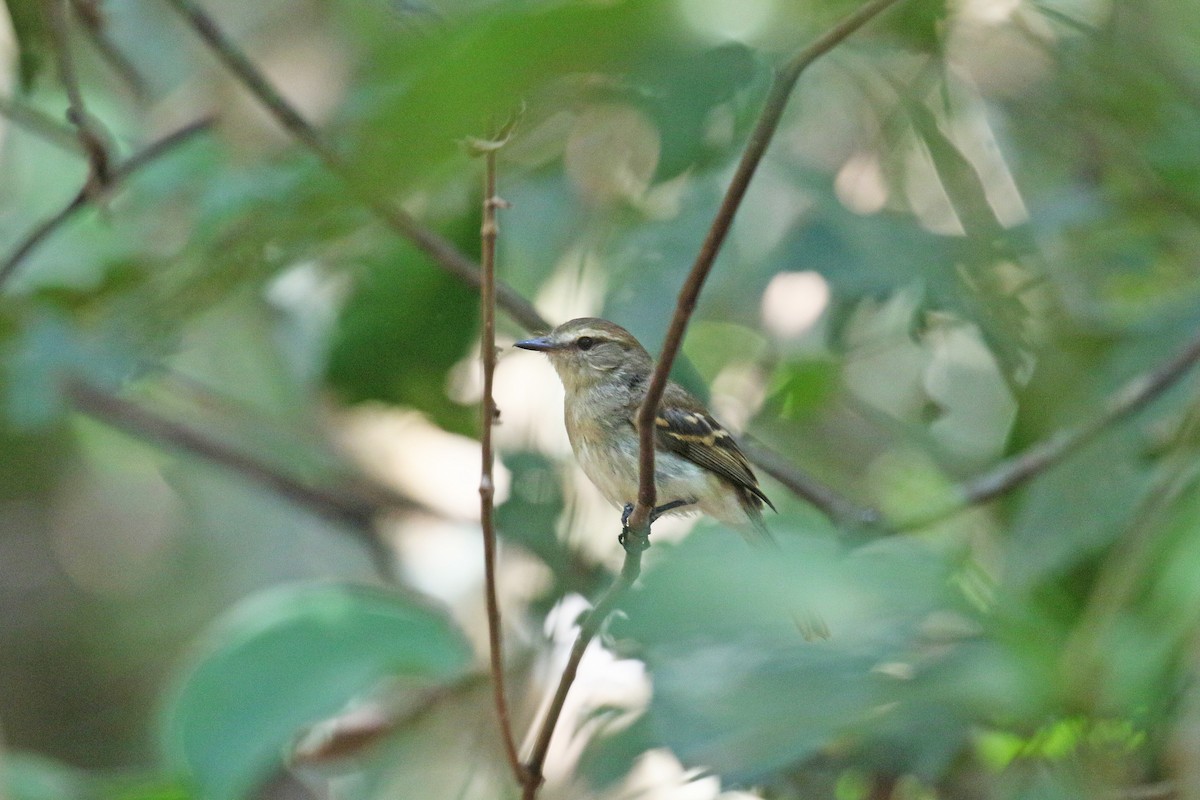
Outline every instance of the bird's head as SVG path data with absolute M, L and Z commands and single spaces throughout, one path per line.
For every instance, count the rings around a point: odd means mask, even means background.
M 578 318 L 559 325 L 546 335 L 516 342 L 515 347 L 542 352 L 547 355 L 567 390 L 585 389 L 602 382 L 611 382 L 615 374 L 628 373 L 648 374 L 652 364 L 650 355 L 631 333 L 618 325 L 599 318 Z

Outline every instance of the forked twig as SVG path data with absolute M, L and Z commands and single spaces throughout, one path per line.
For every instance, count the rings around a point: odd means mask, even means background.
M 72 200 L 57 213 L 40 224 L 25 237 L 0 265 L 0 289 L 9 280 L 26 257 L 61 226 L 94 200 L 91 177 Z M 211 127 L 211 119 L 205 118 L 188 124 L 146 147 L 112 169 L 108 179 L 107 190 L 111 191 L 135 173 L 166 155 L 198 134 Z

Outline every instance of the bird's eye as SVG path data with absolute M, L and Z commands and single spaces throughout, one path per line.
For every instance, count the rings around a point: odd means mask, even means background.
M 582 336 L 577 341 L 577 345 L 580 350 L 586 351 L 594 347 L 595 341 L 592 337 L 586 336 Z

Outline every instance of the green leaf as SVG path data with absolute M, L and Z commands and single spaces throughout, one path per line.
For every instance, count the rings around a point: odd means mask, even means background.
M 412 406 L 424 411 L 437 423 L 452 432 L 473 433 L 477 425 L 477 410 L 454 403 L 446 394 L 446 372 L 467 353 L 477 331 L 478 294 L 459 280 L 427 264 L 422 256 L 407 245 L 399 244 L 371 262 L 342 313 L 335 331 L 327 378 L 343 399 L 352 402 L 376 400 Z M 478 218 L 468 217 L 462 224 L 457 238 L 468 239 L 472 228 L 477 242 Z
M 549 459 L 538 453 L 522 452 L 504 456 L 504 464 L 512 473 L 511 490 L 508 500 L 496 509 L 496 525 L 498 533 L 506 541 L 516 543 L 536 556 L 550 568 L 555 578 L 555 584 L 543 593 L 539 603 L 546 609 L 564 595 L 571 592 L 593 597 L 611 578 L 610 572 L 601 565 L 585 561 L 557 536 L 558 521 L 564 506 L 560 469 Z
M 46 21 L 42 13 L 40 0 L 6 0 L 6 4 L 16 40 L 18 53 L 18 75 L 22 91 L 29 92 L 42 67 L 50 45 Z
M 0 776 L 4 779 L 0 783 L 7 800 L 84 800 L 95 797 L 95 781 L 86 772 L 50 758 L 30 753 L 14 752 L 4 754 Z
M 69 377 L 82 378 L 103 386 L 112 386 L 134 373 L 138 366 L 138 360 L 119 325 L 101 323 L 93 330 L 79 330 L 67 317 L 56 311 L 38 309 L 31 314 L 20 334 L 0 348 L 0 365 L 5 390 L 4 405 L 5 414 L 16 429 L 25 431 L 47 427 L 65 410 L 66 403 L 61 390 L 62 379 Z
M 626 602 L 627 620 L 613 622 L 614 633 L 630 637 L 653 674 L 655 692 L 647 713 L 653 741 L 665 742 L 687 766 L 710 768 L 733 782 L 755 781 L 839 742 L 861 741 L 864 751 L 889 752 L 889 748 L 871 745 L 878 738 L 904 729 L 901 724 L 890 730 L 885 723 L 892 719 L 947 720 L 948 728 L 961 728 L 934 693 L 918 695 L 902 680 L 877 666 L 909 660 L 920 623 L 930 612 L 949 603 L 947 562 L 915 540 L 896 538 L 841 555 L 819 522 L 773 527 L 779 548 L 752 548 L 726 531 L 702 527 L 646 571 L 643 589 Z M 903 758 L 905 768 L 941 764 L 959 739 L 949 731 L 932 743 L 916 742 Z M 828 642 L 805 642 L 797 626 L 806 611 L 823 615 L 833 634 Z
M 408 596 L 363 585 L 285 585 L 250 597 L 227 614 L 206 637 L 169 706 L 164 721 L 165 745 L 171 765 L 189 774 L 206 800 L 237 800 L 248 794 L 281 763 L 282 755 L 302 728 L 334 713 L 354 697 L 375 687 L 381 679 L 397 675 L 436 680 L 452 678 L 468 666 L 472 652 L 464 638 L 441 613 Z
M 688 43 L 671 23 L 672 6 L 660 0 L 633 0 L 610 4 L 552 4 L 524 2 L 494 6 L 472 16 L 456 16 L 429 36 L 402 38 L 402 26 L 381 18 L 370 35 L 377 40 L 368 62 L 367 83 L 350 102 L 361 128 L 352 132 L 353 144 L 346 152 L 361 176 L 378 184 L 382 176 L 401 184 L 457 155 L 455 142 L 486 131 L 489 120 L 505 118 L 526 99 L 534 99 L 561 77 L 600 74 L 627 76 L 648 51 L 661 58 Z

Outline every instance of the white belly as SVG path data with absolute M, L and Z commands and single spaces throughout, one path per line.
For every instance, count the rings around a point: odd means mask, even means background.
M 657 451 L 655 463 L 657 505 L 661 506 L 678 500 L 695 504 L 683 506 L 672 512 L 676 514 L 703 512 L 727 524 L 741 526 L 748 521 L 738 502 L 734 490 L 710 472 L 687 460 L 668 452 Z M 593 444 L 580 440 L 576 449 L 576 455 L 585 474 L 609 502 L 620 508 L 636 502 L 638 491 L 638 457 L 636 448 Z

